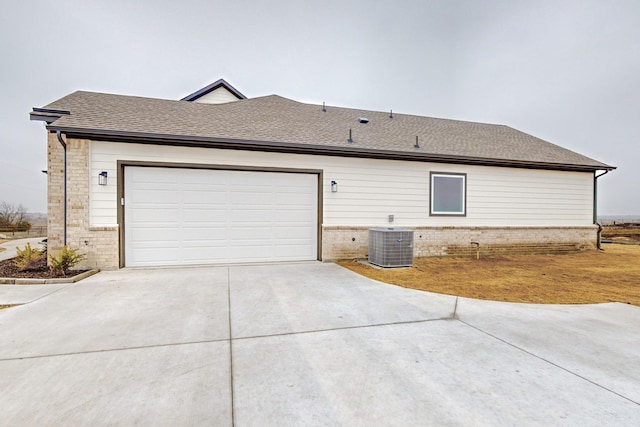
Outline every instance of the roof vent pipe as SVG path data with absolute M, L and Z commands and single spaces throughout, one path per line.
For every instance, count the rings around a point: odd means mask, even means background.
M 391 119 L 395 118 L 393 116 L 393 112 L 391 109 L 390 112 L 389 118 Z
M 347 142 L 351 144 L 352 142 L 353 144 L 352 133 L 352 129 L 349 129 L 349 137 L 347 141 Z
M 325 112 L 327 111 L 325 106 L 325 102 L 323 100 L 323 104 L 322 111 Z
M 418 149 L 420 148 L 418 136 L 416 134 L 416 139 L 415 143 L 414 148 Z

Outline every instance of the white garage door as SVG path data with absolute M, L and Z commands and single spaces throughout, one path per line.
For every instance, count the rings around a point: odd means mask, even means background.
M 125 167 L 125 266 L 190 265 L 220 263 L 317 260 L 317 175 L 311 174 L 145 167 Z

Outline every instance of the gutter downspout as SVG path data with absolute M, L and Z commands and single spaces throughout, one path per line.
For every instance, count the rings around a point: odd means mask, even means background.
M 64 184 L 63 195 L 64 199 L 63 206 L 64 211 L 63 218 L 64 218 L 63 225 L 63 245 L 66 246 L 67 244 L 67 145 L 63 139 L 62 134 L 60 130 L 56 131 L 57 138 L 64 150 L 63 160 L 64 164 L 63 174 Z
M 601 177 L 608 173 L 611 170 L 605 170 L 604 172 L 598 175 L 594 174 L 593 197 L 593 220 L 594 224 L 598 226 L 597 239 L 597 249 L 600 251 L 604 251 L 601 246 L 601 242 L 602 238 L 601 238 L 603 226 L 598 222 L 597 217 L 597 180 Z

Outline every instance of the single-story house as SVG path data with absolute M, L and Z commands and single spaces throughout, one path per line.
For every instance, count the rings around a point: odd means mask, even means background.
M 48 137 L 48 249 L 55 252 L 65 244 L 88 254 L 83 266 L 110 269 L 125 267 L 340 259 L 367 257 L 369 228 L 396 227 L 414 230 L 414 256 L 435 256 L 474 253 L 479 245 L 481 253 L 569 251 L 595 249 L 598 241 L 596 218 L 597 177 L 615 168 L 507 126 L 338 107 L 303 103 L 275 95 L 248 98 L 222 79 L 178 101 L 77 91 L 30 113 L 32 120 L 45 121 Z

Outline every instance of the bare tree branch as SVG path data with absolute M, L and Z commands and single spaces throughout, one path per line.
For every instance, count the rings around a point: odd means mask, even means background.
M 17 226 L 26 223 L 26 209 L 20 204 L 16 206 L 16 205 L 3 201 L 0 204 L 0 226 L 8 227 L 13 226 Z

